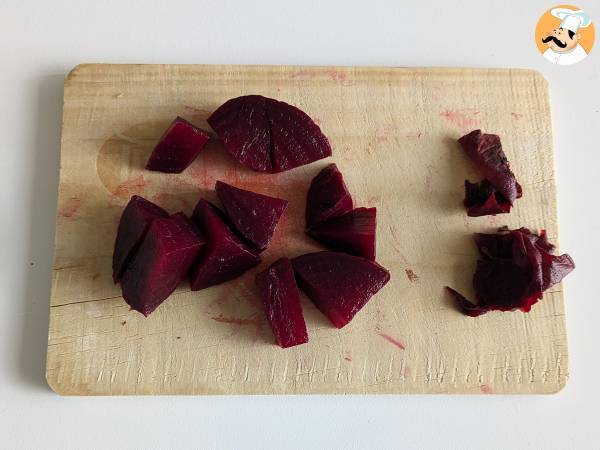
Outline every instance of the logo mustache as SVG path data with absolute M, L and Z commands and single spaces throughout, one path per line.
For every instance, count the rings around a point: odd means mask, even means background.
M 553 41 L 557 46 L 561 48 L 565 48 L 567 45 L 567 44 L 562 42 L 557 38 L 554 36 L 548 36 L 544 38 L 542 38 L 542 42 L 545 43 L 549 43 L 547 42 Z

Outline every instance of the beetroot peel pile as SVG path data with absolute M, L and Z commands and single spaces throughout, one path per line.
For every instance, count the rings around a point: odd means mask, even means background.
M 493 310 L 506 311 L 520 310 L 524 312 L 530 311 L 531 307 L 542 298 L 543 292 L 560 281 L 574 269 L 575 265 L 569 254 L 553 255 L 554 246 L 548 242 L 545 230 L 538 235 L 525 228 L 514 230 L 503 228 L 496 234 L 475 234 L 474 238 L 480 254 L 473 280 L 473 284 L 478 302 L 474 304 L 452 288 L 446 288 L 455 300 L 458 307 L 464 314 L 475 317 Z
M 493 134 L 484 134 L 479 130 L 475 130 L 457 140 L 479 171 L 485 178 L 480 182 L 474 184 L 465 179 L 465 198 L 464 202 L 468 215 L 472 217 L 509 213 L 516 199 L 522 197 L 522 189 L 511 170 L 501 144 L 500 137 Z

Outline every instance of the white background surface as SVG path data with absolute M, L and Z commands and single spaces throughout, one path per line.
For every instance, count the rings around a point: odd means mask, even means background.
M 386 1 L 201 1 L 178 2 L 138 1 L 0 1 L 0 255 L 0 441 L 3 448 L 352 448 L 517 448 L 546 449 L 599 448 L 599 383 L 600 305 L 597 288 L 600 221 L 599 193 L 600 133 L 600 42 L 585 62 L 569 67 L 552 66 L 537 53 L 532 34 L 539 16 L 555 3 L 544 1 L 461 1 L 450 7 L 446 1 L 422 0 L 416 2 Z M 48 309 L 56 201 L 63 76 L 71 67 L 81 62 L 357 65 L 513 67 L 538 68 L 550 82 L 556 153 L 562 250 L 570 252 L 579 267 L 565 281 L 570 352 L 571 378 L 565 390 L 554 396 L 526 397 L 509 396 L 195 397 L 61 398 L 49 390 L 44 381 Z M 589 0 L 578 3 L 600 24 L 600 2 Z

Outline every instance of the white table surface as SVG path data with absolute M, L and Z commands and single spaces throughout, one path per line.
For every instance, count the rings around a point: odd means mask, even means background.
M 597 288 L 600 220 L 598 190 L 600 154 L 600 36 L 596 48 L 584 62 L 570 67 L 554 66 L 542 59 L 534 46 L 533 31 L 539 15 L 554 4 L 546 1 L 463 1 L 449 7 L 447 1 L 338 1 L 189 1 L 166 7 L 167 1 L 14 1 L 0 1 L 0 205 L 0 402 L 0 445 L 4 448 L 337 448 L 558 449 L 599 448 L 600 301 Z M 356 65 L 514 67 L 536 68 L 550 81 L 557 168 L 562 249 L 573 255 L 578 268 L 565 280 L 571 375 L 565 390 L 554 396 L 468 396 L 158 397 L 72 398 L 56 396 L 47 386 L 44 378 L 51 265 L 56 203 L 63 75 L 80 62 Z M 588 0 L 579 3 L 600 25 L 600 1 Z

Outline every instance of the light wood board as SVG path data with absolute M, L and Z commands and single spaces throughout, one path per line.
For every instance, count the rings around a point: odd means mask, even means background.
M 57 393 L 75 395 L 150 394 L 465 393 L 551 393 L 562 389 L 569 374 L 562 288 L 557 284 L 530 313 L 491 313 L 475 319 L 460 315 L 442 288 L 449 284 L 472 298 L 471 278 L 477 261 L 472 232 L 491 232 L 501 225 L 547 229 L 551 241 L 558 242 L 556 198 L 548 85 L 541 75 L 529 70 L 207 66 L 195 65 L 81 65 L 72 70 L 65 79 L 61 166 L 47 364 L 47 382 Z M 172 211 L 191 212 L 200 195 L 217 200 L 212 190 L 216 180 L 290 200 L 290 206 L 260 267 L 234 281 L 193 294 L 185 284 L 148 318 L 128 309 L 111 279 L 111 254 L 120 213 L 132 194 L 141 194 Z M 343 330 L 334 329 L 306 298 L 302 300 L 310 338 L 309 344 L 284 350 L 275 345 L 253 283 L 255 273 L 280 256 L 292 257 L 321 247 L 303 235 L 305 192 L 314 174 L 331 161 L 339 166 L 358 206 L 378 207 L 378 261 L 391 271 L 391 281 Z M 212 141 L 190 168 L 178 176 L 144 171 L 143 166 L 161 132 L 177 114 L 205 128 L 207 115 L 229 98 L 254 93 L 274 97 L 300 107 L 318 122 L 332 143 L 334 157 L 278 175 L 253 173 L 236 163 L 217 140 Z M 468 219 L 462 206 L 464 178 L 481 179 L 456 143 L 456 138 L 475 128 L 501 135 L 504 148 L 525 193 L 510 215 Z

